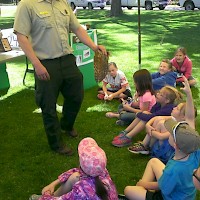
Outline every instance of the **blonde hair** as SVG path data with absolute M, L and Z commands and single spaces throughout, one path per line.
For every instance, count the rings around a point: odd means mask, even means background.
M 166 92 L 166 96 L 169 101 L 169 103 L 175 103 L 176 105 L 182 101 L 183 99 L 183 94 L 175 88 L 167 85 L 168 86 L 164 86 L 163 88 Z
M 160 62 L 159 66 L 159 68 L 162 62 L 169 64 L 168 65 L 168 69 L 169 67 L 170 71 L 176 71 L 176 68 L 174 67 L 169 59 L 164 59 Z

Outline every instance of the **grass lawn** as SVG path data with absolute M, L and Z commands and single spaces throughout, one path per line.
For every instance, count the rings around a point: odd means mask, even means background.
M 62 172 L 78 165 L 77 146 L 80 140 L 85 137 L 90 136 L 94 138 L 102 148 L 106 151 L 108 159 L 108 163 L 107 167 L 117 187 L 118 192 L 123 193 L 125 185 L 134 185 L 141 177 L 149 157 L 140 155 L 134 155 L 128 152 L 126 148 L 116 148 L 111 145 L 112 138 L 125 128 L 115 125 L 115 119 L 108 119 L 104 116 L 107 111 L 116 110 L 118 105 L 118 101 L 108 102 L 102 102 L 96 98 L 97 90 L 96 86 L 85 91 L 85 97 L 79 114 L 75 126 L 80 134 L 78 138 L 73 139 L 68 136 L 63 136 L 67 142 L 76 152 L 73 156 L 69 157 L 60 156 L 50 151 L 47 142 L 43 127 L 41 115 L 32 112 L 37 108 L 34 99 L 34 90 L 22 85 L 23 74 L 25 69 L 24 58 L 7 63 L 7 68 L 10 79 L 11 87 L 6 95 L 0 97 L 0 126 L 1 134 L 0 157 L 0 198 L 8 200 L 25 200 L 33 193 L 39 193 L 43 187 L 55 179 Z M 200 12 L 172 11 L 141 11 L 142 55 L 142 63 L 141 67 L 147 69 L 151 72 L 155 72 L 162 58 L 172 58 L 175 50 L 179 46 L 187 47 L 188 55 L 193 60 L 193 75 L 197 79 L 198 83 L 192 90 L 195 103 L 199 111 L 200 106 L 199 102 L 199 77 L 198 73 L 199 61 L 199 54 Z M 137 14 L 137 10 L 126 10 L 124 14 L 118 18 L 112 18 L 108 17 L 109 11 L 103 10 L 78 10 L 78 17 L 80 22 L 84 24 L 89 23 L 93 29 L 97 29 L 98 33 L 98 40 L 100 44 L 104 44 L 111 53 L 110 61 L 116 62 L 119 68 L 125 72 L 134 91 L 132 79 L 132 75 L 138 68 L 138 41 Z M 13 17 L 0 17 L 0 29 L 13 27 Z M 32 74 L 28 74 L 26 80 L 28 85 L 34 85 Z M 134 138 L 133 141 L 143 140 L 144 136 L 144 132 Z M 197 130 L 200 131 L 199 116 L 197 118 Z M 61 106 L 62 102 L 62 97 L 60 96 L 58 102 Z M 199 191 L 196 199 L 200 199 Z

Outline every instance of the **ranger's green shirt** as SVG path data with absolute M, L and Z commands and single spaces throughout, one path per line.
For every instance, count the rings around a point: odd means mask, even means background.
M 51 59 L 59 57 L 67 54 L 71 54 L 73 51 L 69 44 L 69 33 L 70 31 L 74 32 L 80 25 L 77 19 L 66 0 L 22 0 L 18 5 L 14 25 L 14 30 L 26 36 L 30 39 L 32 46 L 36 54 L 39 59 Z

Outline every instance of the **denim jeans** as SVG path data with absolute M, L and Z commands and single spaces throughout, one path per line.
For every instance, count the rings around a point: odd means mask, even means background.
M 123 106 L 121 103 L 118 108 L 118 112 L 120 113 L 119 119 L 125 122 L 125 124 L 129 125 L 135 118 L 136 116 L 136 114 L 132 112 L 124 111 L 123 110 Z

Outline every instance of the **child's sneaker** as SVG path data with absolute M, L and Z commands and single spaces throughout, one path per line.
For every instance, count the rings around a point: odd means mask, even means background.
M 30 195 L 32 196 L 28 199 L 31 200 L 40 200 L 38 199 L 42 196 L 40 195 L 32 194 L 34 195 Z
M 125 136 L 127 132 L 123 130 L 123 131 L 120 132 L 119 135 L 115 136 L 113 139 L 113 141 L 118 139 L 119 138 L 124 136 L 124 134 Z
M 103 94 L 98 94 L 97 97 L 99 100 L 104 100 L 104 96 L 106 95 Z
M 132 141 L 132 140 L 125 135 L 121 136 L 123 137 L 117 137 L 119 138 L 114 140 L 113 139 L 112 144 L 117 147 L 122 147 L 131 145 Z
M 138 153 L 142 154 L 147 155 L 149 154 L 149 149 L 145 147 L 144 146 L 142 143 L 135 143 L 137 144 L 132 145 L 134 146 L 128 147 L 128 149 L 131 153 L 140 154 Z

